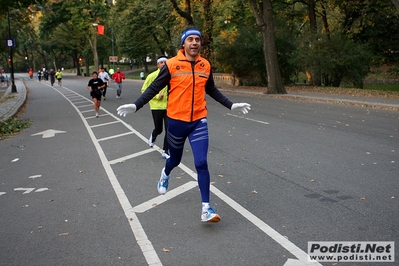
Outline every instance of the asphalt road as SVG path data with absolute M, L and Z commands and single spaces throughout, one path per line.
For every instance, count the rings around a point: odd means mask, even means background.
M 226 109 L 212 99 L 208 98 L 210 143 L 208 161 L 212 182 L 211 204 L 217 207 L 222 220 L 216 224 L 200 223 L 201 206 L 190 146 L 186 143 L 182 164 L 172 172 L 168 194 L 159 197 L 156 186 L 164 161 L 161 157 L 161 137 L 154 148 L 148 148 L 147 139 L 152 129 L 152 120 L 148 105 L 136 113 L 123 118 L 116 116 L 116 109 L 119 105 L 132 102 L 140 95 L 141 81 L 126 81 L 123 86 L 122 99 L 116 99 L 116 90 L 112 83 L 100 112 L 100 118 L 96 118 L 87 87 L 88 77 L 65 76 L 62 87 L 26 79 L 25 84 L 29 91 L 28 104 L 20 118 L 33 120 L 31 127 L 20 134 L 0 142 L 0 265 L 272 265 L 376 265 L 375 263 L 312 263 L 307 260 L 308 241 L 399 241 L 398 130 L 398 112 L 358 107 L 244 95 L 227 95 L 234 102 L 249 102 L 252 106 L 250 113 L 244 116 Z M 399 262 L 399 254 L 395 251 L 395 261 Z M 381 262 L 377 265 L 391 265 L 396 264 Z

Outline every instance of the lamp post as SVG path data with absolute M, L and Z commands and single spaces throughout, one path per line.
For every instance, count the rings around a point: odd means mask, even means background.
M 112 40 L 112 55 L 114 58 L 115 53 L 114 55 L 114 31 L 112 27 L 111 29 L 112 37 L 111 42 Z M 115 60 L 113 60 L 113 69 L 115 72 Z
M 11 91 L 12 93 L 16 93 L 17 91 L 15 83 L 14 73 L 13 60 L 13 47 L 14 45 L 13 40 L 11 45 L 9 45 L 10 53 L 10 57 L 11 79 L 11 83 L 12 83 L 11 87 Z M 11 34 L 10 19 L 10 10 L 8 7 L 8 30 L 9 40 L 12 40 L 11 38 Z
M 95 71 L 98 71 L 98 61 L 97 44 L 97 30 L 98 24 L 96 23 L 91 24 L 96 28 L 95 32 L 94 33 L 93 48 L 94 62 Z

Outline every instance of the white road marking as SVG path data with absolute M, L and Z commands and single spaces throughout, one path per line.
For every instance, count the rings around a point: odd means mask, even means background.
M 121 163 L 127 160 L 143 155 L 157 150 L 153 148 L 152 148 L 145 150 L 132 154 L 122 157 L 109 161 L 109 164 L 113 165 L 111 164 Z
M 91 126 L 91 128 L 101 127 L 104 126 L 113 124 L 120 123 L 119 121 L 111 121 L 111 122 L 100 124 Z
M 158 266 L 162 265 L 162 264 L 154 248 L 148 238 L 137 216 L 132 207 L 111 166 L 105 155 L 90 126 L 85 118 L 76 106 L 63 94 L 58 89 L 53 88 L 58 92 L 74 107 L 80 117 L 90 136 L 99 156 L 107 175 L 109 180 L 120 203 L 124 211 L 125 215 L 128 220 L 129 224 L 138 244 L 139 245 L 146 260 L 149 265 L 154 266 Z M 115 116 L 104 109 L 101 109 L 117 119 L 121 121 L 125 124 L 124 122 Z M 137 131 L 133 131 L 138 135 L 139 135 Z M 140 137 L 145 139 L 143 135 Z M 72 91 L 65 87 L 63 88 Z
M 55 136 L 56 134 L 61 133 L 66 133 L 66 131 L 62 131 L 50 129 L 47 129 L 49 130 L 44 131 L 34 134 L 30 135 L 33 136 L 42 135 L 42 138 L 50 138 Z
M 81 105 L 77 106 L 78 108 L 87 107 L 93 107 L 93 104 L 88 104 L 86 105 Z
M 190 181 L 172 190 L 168 191 L 165 195 L 161 195 L 148 201 L 134 207 L 133 211 L 137 213 L 142 213 L 148 211 L 148 210 L 157 206 L 179 195 L 184 193 L 193 188 L 198 186 L 198 183 L 195 181 Z
M 242 116 L 236 115 L 229 113 L 227 113 L 227 115 L 235 117 L 240 118 L 251 121 L 263 124 L 269 124 L 268 122 L 257 120 L 249 118 Z
M 47 191 L 50 189 L 46 188 L 40 188 L 34 191 L 36 192 L 34 193 L 39 192 Z
M 148 265 L 162 265 L 160 260 L 138 219 L 135 213 L 150 209 L 156 205 L 166 202 L 169 199 L 187 191 L 196 186 L 196 182 L 191 181 L 174 190 L 170 191 L 165 195 L 157 197 L 133 208 L 130 203 L 124 191 L 116 177 L 112 169 L 111 164 L 121 162 L 121 158 L 112 161 L 108 161 L 100 145 L 86 119 L 73 103 L 59 91 L 56 89 L 60 94 L 66 98 L 77 111 L 83 122 L 101 159 L 103 166 L 128 220 L 132 231 L 147 261 Z M 268 225 L 211 184 L 211 191 L 222 200 L 224 201 L 279 244 L 299 259 L 299 261 L 290 259 L 285 263 L 286 266 L 291 265 L 322 265 L 316 262 L 312 262 L 308 261 L 308 255 L 295 245 Z M 147 142 L 146 138 L 128 124 L 111 113 L 104 109 L 101 109 L 127 127 L 145 142 Z M 194 171 L 180 163 L 179 167 L 196 180 L 197 176 Z M 255 120 L 234 115 L 228 114 L 229 115 L 264 124 L 270 124 L 266 122 Z M 154 149 L 148 149 L 133 155 L 134 157 L 156 150 Z M 132 155 L 125 156 L 123 160 L 130 159 Z
M 36 189 L 34 188 L 14 188 L 14 191 L 26 191 L 22 194 L 27 194 L 33 191 L 34 190 Z
M 128 132 L 120 134 L 107 137 L 99 139 L 96 140 L 99 141 L 99 142 L 108 140 L 121 137 L 124 136 L 134 134 L 133 132 Z

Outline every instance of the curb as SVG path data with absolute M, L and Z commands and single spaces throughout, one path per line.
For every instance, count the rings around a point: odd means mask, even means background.
M 25 84 L 21 81 L 15 80 L 15 83 L 17 91 L 16 93 L 12 93 L 11 90 L 12 90 L 11 85 L 8 88 L 5 93 L 0 100 L 1 104 L 0 105 L 0 122 L 4 121 L 12 117 L 18 112 L 25 102 L 27 97 L 27 94 Z

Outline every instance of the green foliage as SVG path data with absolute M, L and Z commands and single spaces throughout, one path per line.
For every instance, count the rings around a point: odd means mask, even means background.
M 305 44 L 302 49 L 302 62 L 304 63 L 303 67 L 309 70 L 313 73 L 321 73 L 324 86 L 331 86 L 338 87 L 343 80 L 352 84 L 357 88 L 362 88 L 364 79 L 368 74 L 372 59 L 372 54 L 368 51 L 367 46 L 355 43 L 349 39 L 345 35 L 337 34 L 333 34 L 330 39 L 325 36 L 319 36 L 319 38 L 313 38 L 315 41 L 304 42 Z
M 368 44 L 370 51 L 379 58 L 374 63 L 375 65 L 384 64 L 395 65 L 399 64 L 399 50 L 397 45 L 399 41 L 399 31 L 397 30 L 399 26 L 399 14 L 395 8 L 391 1 L 369 0 L 365 1 L 353 0 L 329 0 L 331 8 L 335 8 L 336 20 L 336 30 L 347 36 L 358 43 Z
M 366 84 L 365 86 L 364 84 L 364 89 L 369 90 L 389 91 L 395 91 L 399 92 L 399 88 L 398 84 Z
M 230 73 L 234 73 L 237 77 L 241 79 L 243 85 L 266 85 L 267 80 L 266 73 L 266 67 L 265 65 L 262 47 L 262 38 L 255 28 L 240 29 L 236 32 L 225 33 L 220 36 L 219 44 L 216 50 L 216 67 L 224 72 Z
M 14 50 L 14 68 L 18 71 L 25 71 L 29 67 L 38 68 L 56 65 L 60 67 L 77 68 L 77 57 L 83 57 L 84 64 L 93 64 L 93 38 L 95 30 L 93 23 L 105 25 L 105 35 L 97 35 L 97 49 L 100 62 L 107 62 L 111 51 L 111 27 L 115 33 L 115 54 L 120 58 L 136 59 L 141 62 L 148 56 L 163 53 L 173 56 L 179 46 L 179 37 L 182 29 L 186 27 L 186 20 L 175 11 L 170 1 L 158 0 L 118 0 L 114 6 L 103 0 L 4 0 L 3 10 L 0 14 L 0 39 L 8 38 L 7 7 L 10 7 L 12 37 L 16 39 L 17 46 Z M 276 44 L 281 75 L 284 83 L 290 83 L 298 73 L 309 71 L 316 74 L 320 69 L 325 85 L 332 86 L 342 83 L 351 83 L 358 87 L 362 87 L 362 80 L 367 73 L 371 57 L 373 65 L 386 64 L 392 67 L 393 73 L 397 73 L 399 62 L 399 14 L 390 1 L 372 0 L 332 0 L 314 1 L 318 36 L 314 36 L 309 24 L 309 1 L 287 1 L 272 1 Z M 189 14 L 197 27 L 207 29 L 213 26 L 213 36 L 209 36 L 215 53 L 211 60 L 215 71 L 234 73 L 248 85 L 266 85 L 267 80 L 262 38 L 247 0 L 214 0 L 208 2 L 209 6 L 203 1 L 192 0 L 188 1 L 178 0 L 177 6 Z M 0 67 L 6 67 L 9 50 L 4 45 L 0 47 Z M 212 17 L 205 20 L 205 12 L 210 10 Z
M 130 0 L 132 1 L 117 2 L 116 6 L 111 15 L 111 24 L 120 26 L 115 27 L 117 39 L 117 45 L 122 53 L 129 58 L 135 58 L 140 60 L 144 60 L 148 54 L 163 54 L 174 55 L 177 47 L 172 41 L 172 37 L 177 36 L 173 30 L 176 25 L 176 17 L 173 12 L 171 5 L 166 1 L 158 1 L 144 0 L 146 1 Z
M 4 139 L 15 134 L 20 132 L 22 130 L 28 128 L 31 124 L 32 122 L 28 120 L 19 120 L 15 118 L 11 118 L 4 121 L 0 122 L 0 140 Z

